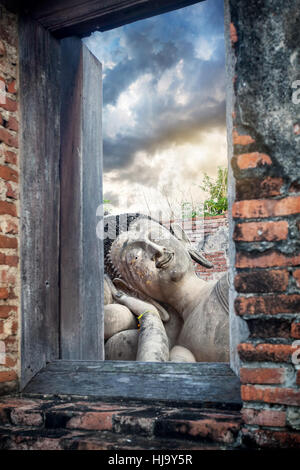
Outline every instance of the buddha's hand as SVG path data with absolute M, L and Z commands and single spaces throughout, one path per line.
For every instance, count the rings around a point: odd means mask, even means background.
M 114 300 L 118 301 L 126 294 L 120 290 L 118 290 L 110 278 L 107 274 L 104 275 L 105 279 L 107 282 L 111 292 L 112 296 Z
M 120 303 L 126 306 L 137 316 L 141 315 L 142 312 L 147 311 L 155 315 L 159 315 L 159 316 L 163 322 L 167 322 L 169 319 L 169 315 L 167 311 L 157 302 L 152 299 L 148 298 L 142 300 L 130 295 L 130 287 L 121 279 L 116 278 L 113 283 L 111 280 L 106 274 L 105 277 L 110 287 L 111 292 L 114 299 L 117 303 Z M 114 283 L 121 287 L 119 290 Z

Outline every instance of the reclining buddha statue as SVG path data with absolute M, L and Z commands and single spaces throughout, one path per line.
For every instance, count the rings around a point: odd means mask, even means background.
M 148 216 L 137 215 L 128 217 L 129 222 L 118 229 L 115 239 L 107 238 L 104 243 L 105 249 L 105 305 L 104 309 L 105 355 L 106 360 L 120 360 L 148 362 L 228 362 L 229 356 L 228 276 L 226 272 L 219 280 L 205 281 L 196 276 L 194 261 L 207 267 L 212 266 L 202 251 L 194 249 L 185 233 L 179 225 L 172 224 L 170 230 Z

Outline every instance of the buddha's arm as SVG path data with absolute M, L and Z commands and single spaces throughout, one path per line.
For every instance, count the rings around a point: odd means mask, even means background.
M 117 302 L 129 308 L 131 312 L 137 316 L 140 326 L 138 348 L 136 360 L 144 362 L 164 362 L 169 360 L 169 344 L 167 335 L 162 321 L 156 307 L 149 303 L 128 295 L 116 289 L 112 282 L 110 286 L 114 298 Z
M 140 326 L 138 346 L 137 356 L 136 360 L 143 362 L 164 362 L 169 360 L 169 344 L 167 335 L 162 321 L 156 308 L 151 304 L 129 296 L 125 294 L 118 297 L 118 301 L 130 309 L 138 318 Z

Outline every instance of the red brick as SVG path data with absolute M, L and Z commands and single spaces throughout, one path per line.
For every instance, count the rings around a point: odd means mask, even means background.
M 4 340 L 6 348 L 6 352 L 9 353 L 18 353 L 19 351 L 19 343 L 17 338 L 15 335 L 7 337 L 5 340 Z
M 300 433 L 296 433 L 283 431 L 263 430 L 259 429 L 255 430 L 243 429 L 243 441 L 246 446 L 250 445 L 251 447 L 255 446 L 261 448 L 287 449 L 300 448 Z
M 168 425 L 167 431 L 169 432 L 171 426 L 171 432 L 177 434 L 186 436 L 187 440 L 189 438 L 195 439 L 196 438 L 206 438 L 216 442 L 231 443 L 235 442 L 235 437 L 240 428 L 240 422 L 220 421 L 212 419 L 190 420 L 183 419 L 183 420 L 178 419 L 174 420 L 166 420 Z
M 14 170 L 7 166 L 0 165 L 0 178 L 5 179 L 3 180 L 9 181 L 18 182 L 18 173 Z
M 17 216 L 16 207 L 14 203 L 4 201 L 0 201 L 0 215 L 6 215 Z
M 7 84 L 7 91 L 12 94 L 16 94 L 17 93 L 16 86 L 16 81 L 14 80 L 12 81 L 11 82 Z
M 13 424 L 18 426 L 22 426 L 39 427 L 43 425 L 43 417 L 41 412 L 29 410 L 25 407 L 23 408 L 16 408 L 11 410 L 10 417 Z
M 296 339 L 300 339 L 300 322 L 293 322 L 291 326 L 291 337 Z
M 16 278 L 15 274 L 9 273 L 11 272 L 7 269 L 8 270 L 1 270 L 0 273 L 0 282 L 3 284 L 16 285 Z
M 279 384 L 284 383 L 285 379 L 285 368 L 248 368 L 242 367 L 240 371 L 240 379 L 242 383 L 247 384 Z
M 12 335 L 16 335 L 18 333 L 18 329 L 19 325 L 17 320 L 13 321 L 12 324 L 11 329 Z
M 11 99 L 6 96 L 5 104 L 0 102 L 0 107 L 8 111 L 13 112 L 17 111 L 18 107 L 18 105 L 17 101 Z
M 17 299 L 18 297 L 15 292 L 14 288 L 10 286 L 9 287 L 9 299 Z
M 231 41 L 233 44 L 237 42 L 238 40 L 237 32 L 234 24 L 231 21 L 230 26 L 230 37 Z
M 276 241 L 283 240 L 287 239 L 288 233 L 288 221 L 282 221 L 274 222 L 248 222 L 236 224 L 233 237 L 237 241 L 242 241 L 246 242 L 253 241 Z
M 242 401 L 252 401 L 268 403 L 277 404 L 291 405 L 300 406 L 300 390 L 296 389 L 289 388 L 267 387 L 258 386 L 252 385 L 242 385 L 241 390 Z
M 270 315 L 296 313 L 300 312 L 300 295 L 296 294 L 287 295 L 281 294 L 283 295 L 268 295 L 261 297 L 239 297 L 235 299 L 235 310 L 237 314 L 241 316 L 246 315 L 259 315 L 257 314 Z
M 249 169 L 273 164 L 271 159 L 268 155 L 256 152 L 252 152 L 254 153 L 249 153 L 241 154 L 237 156 L 237 164 L 240 169 Z
M 245 146 L 255 142 L 255 141 L 251 136 L 245 135 L 239 135 L 237 131 L 235 129 L 233 132 L 233 144 L 236 145 L 240 145 Z
M 300 196 L 290 196 L 283 199 L 276 200 L 272 199 L 249 200 L 234 202 L 232 212 L 234 218 L 260 218 L 282 216 L 292 215 L 300 213 Z
M 19 257 L 15 255 L 7 255 L 5 258 L 5 263 L 2 264 L 7 264 L 8 266 L 17 267 L 19 262 Z
M 5 258 L 6 260 L 6 255 L 4 253 L 0 253 L 0 263 L 1 265 L 6 264 Z
M 270 252 L 259 254 L 244 253 L 238 252 L 236 255 L 236 262 L 235 264 L 236 268 L 265 268 L 272 267 L 295 266 L 300 265 L 300 254 L 289 256 L 283 254 L 274 250 L 268 251 Z
M 286 412 L 284 411 L 265 409 L 261 409 L 261 410 L 249 408 L 244 408 L 242 411 L 242 417 L 244 422 L 249 425 L 267 426 L 278 427 L 284 427 L 286 424 Z
M 4 305 L 0 305 L 0 318 L 8 318 L 10 314 L 16 313 L 17 311 L 17 307 L 15 306 Z
M 247 343 L 240 343 L 237 349 L 240 357 L 242 361 L 247 362 L 284 362 L 288 363 L 291 362 L 291 357 L 293 353 L 297 350 L 298 347 L 284 344 L 261 344 L 255 345 Z
M 293 277 L 295 278 L 297 286 L 298 287 L 300 288 L 300 269 L 298 269 L 293 272 Z
M 6 197 L 9 198 L 16 200 L 18 199 L 18 194 L 19 196 L 18 189 L 13 189 L 10 183 L 8 182 L 6 182 L 6 187 L 7 189 L 6 193 Z
M 18 123 L 17 119 L 15 117 L 11 116 L 10 116 L 7 124 L 7 128 L 13 131 L 18 131 L 19 126 Z
M 11 151 L 5 151 L 5 163 L 8 163 L 16 165 L 17 161 L 17 157 L 16 153 L 15 153 Z
M 296 135 L 300 135 L 300 125 L 297 123 L 296 123 L 293 128 L 295 136 Z
M 0 383 L 7 382 L 9 382 L 17 379 L 17 375 L 15 371 L 0 371 Z
M 5 367 L 10 368 L 14 368 L 17 364 L 17 359 L 15 358 L 10 357 L 7 353 L 5 356 L 6 361 L 5 359 Z
M 240 413 L 229 413 L 211 410 L 191 410 L 188 417 L 187 417 L 185 412 L 181 412 L 177 410 L 176 412 L 172 411 L 165 416 L 156 420 L 154 431 L 157 436 L 164 437 L 172 436 L 188 439 L 207 439 L 215 442 L 232 443 L 234 442 L 241 425 Z
M 0 248 L 17 248 L 18 246 L 18 242 L 16 238 L 14 238 L 6 236 L 0 235 Z
M 9 292 L 7 288 L 1 287 L 0 288 L 0 299 L 3 299 L 4 300 L 8 298 L 9 296 Z
M 70 429 L 98 430 L 99 431 L 108 430 L 106 431 L 112 430 L 112 418 L 115 412 L 110 410 L 110 412 L 106 411 L 107 412 L 91 412 L 79 413 L 71 418 L 68 422 L 66 427 Z
M 236 200 L 258 199 L 281 195 L 280 191 L 283 185 L 283 179 L 270 177 L 260 178 L 243 178 L 236 181 Z
M 250 293 L 280 292 L 283 292 L 287 289 L 289 277 L 289 274 L 287 270 L 261 270 L 259 271 L 255 271 L 240 273 L 235 277 L 235 287 L 237 292 Z

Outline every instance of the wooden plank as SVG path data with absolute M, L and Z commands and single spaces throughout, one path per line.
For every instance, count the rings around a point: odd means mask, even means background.
M 204 0 L 101 0 L 87 0 L 83 1 L 77 0 L 65 0 L 58 2 L 55 0 L 38 0 L 25 3 L 33 18 L 37 20 L 57 37 L 61 38 L 73 35 L 80 36 L 85 36 L 90 34 L 96 30 L 103 31 L 124 25 L 139 20 L 197 3 Z
M 235 376 L 234 372 L 230 368 L 229 364 L 225 363 L 154 363 L 137 362 L 117 361 L 104 361 L 99 363 L 99 361 L 71 361 L 57 360 L 47 365 L 47 372 L 68 372 L 80 372 L 113 373 L 128 373 L 137 375 L 150 374 L 185 374 L 207 376 Z
M 52 370 L 50 365 L 40 372 L 25 388 L 24 394 L 31 396 L 56 394 L 96 398 L 104 400 L 135 400 L 154 403 L 163 402 L 182 404 L 189 404 L 189 406 L 214 406 L 239 408 L 241 404 L 240 389 L 240 380 L 230 372 L 226 375 L 210 375 L 208 368 L 205 375 L 182 372 L 182 364 L 167 364 L 171 367 L 168 372 L 160 373 L 147 373 L 137 374 L 132 370 L 131 372 L 118 370 L 107 371 L 107 363 L 100 364 L 92 369 L 76 367 L 70 361 L 69 370 Z M 141 365 L 135 364 L 136 369 Z
M 96 212 L 98 206 L 102 201 L 102 98 L 101 65 L 79 38 L 69 38 L 61 42 L 62 56 L 62 73 L 61 78 L 62 90 L 61 135 L 61 183 L 62 187 L 61 202 L 61 359 L 104 359 L 103 320 L 103 290 L 104 262 L 103 245 L 96 235 L 96 227 L 97 223 Z
M 59 211 L 60 194 L 59 171 L 60 137 L 60 82 L 59 78 L 60 66 L 60 44 L 42 27 L 27 17 L 21 17 L 19 24 L 20 84 L 20 97 L 21 125 L 20 140 L 21 189 L 20 202 L 21 235 L 20 246 L 21 272 L 21 313 L 22 317 L 21 358 L 21 385 L 24 386 L 46 363 L 58 357 L 59 305 Z

